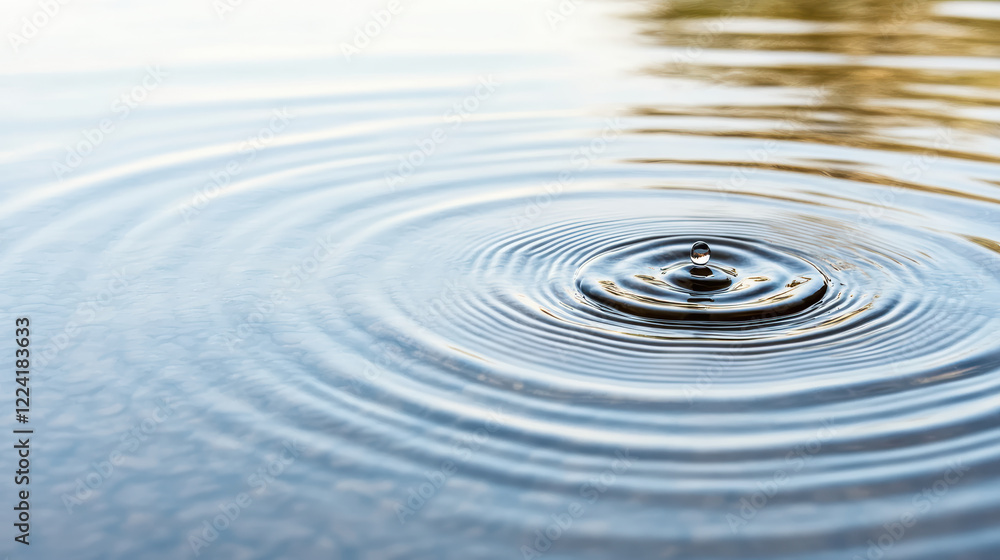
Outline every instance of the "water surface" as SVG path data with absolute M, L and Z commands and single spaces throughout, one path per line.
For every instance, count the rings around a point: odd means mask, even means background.
M 267 4 L 248 1 L 220 17 L 208 2 L 141 8 L 114 2 L 69 5 L 0 68 L 0 88 L 7 103 L 0 134 L 3 183 L 0 307 L 8 318 L 30 316 L 36 345 L 33 415 L 37 451 L 31 552 L 9 547 L 14 558 L 373 558 L 994 559 L 1000 552 L 1000 342 L 1000 151 L 1000 16 L 994 2 L 562 2 L 407 2 L 365 46 L 356 36 L 385 5 Z M 691 295 L 671 282 L 698 239 L 712 245 L 712 264 L 735 272 L 729 291 Z

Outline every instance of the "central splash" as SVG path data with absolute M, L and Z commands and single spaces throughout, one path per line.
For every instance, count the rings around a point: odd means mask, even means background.
M 711 262 L 714 252 L 706 241 L 673 237 L 640 240 L 610 249 L 594 257 L 582 266 L 576 280 L 580 292 L 595 304 L 638 318 L 687 322 L 720 321 L 755 322 L 793 315 L 811 307 L 822 300 L 831 280 L 807 259 L 749 240 L 730 238 L 713 239 L 715 260 Z
M 664 269 L 667 273 L 664 278 L 668 283 L 693 292 L 708 292 L 722 290 L 731 286 L 736 274 L 735 270 L 727 270 L 714 266 L 709 266 L 708 263 L 711 257 L 711 250 L 708 244 L 702 241 L 698 241 L 692 246 L 690 254 L 691 265 L 675 266 Z

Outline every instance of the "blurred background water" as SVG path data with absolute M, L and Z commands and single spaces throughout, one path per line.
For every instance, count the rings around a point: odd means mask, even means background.
M 155 5 L 110 0 L 42 4 L 19 0 L 5 4 L 0 67 L 1 308 L 13 334 L 15 316 L 32 322 L 32 545 L 3 541 L 11 558 L 375 558 L 992 559 L 1000 555 L 1000 342 L 1000 213 L 1000 3 L 972 1 L 677 1 L 671 2 L 394 0 L 357 2 L 190 0 Z M 687 260 L 683 253 L 697 238 L 710 241 L 715 259 L 776 290 L 804 270 L 824 286 L 820 299 L 749 320 L 706 321 L 637 307 L 663 304 L 628 290 L 661 289 L 656 270 Z M 687 309 L 712 311 L 719 302 L 687 302 Z

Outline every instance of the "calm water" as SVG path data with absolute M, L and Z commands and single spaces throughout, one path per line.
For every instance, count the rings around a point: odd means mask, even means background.
M 19 315 L 32 321 L 32 545 L 15 544 L 8 512 L 3 548 L 14 558 L 360 558 L 996 559 L 1000 553 L 1000 3 L 926 0 L 823 2 L 686 1 L 651 3 L 407 0 L 331 5 L 313 2 L 223 4 L 188 0 L 159 7 L 109 1 L 69 4 L 22 42 L 9 40 L 2 64 L 0 307 L 11 335 Z M 690 290 L 689 249 L 696 240 L 710 243 L 716 291 Z M 18 1 L 5 9 L 3 31 L 17 34 L 39 6 Z M 16 489 L 5 473 L 4 505 Z

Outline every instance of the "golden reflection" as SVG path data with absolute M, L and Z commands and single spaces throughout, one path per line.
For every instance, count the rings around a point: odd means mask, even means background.
M 870 302 L 857 309 L 849 311 L 819 324 L 808 328 L 795 330 L 788 334 L 792 335 L 800 335 L 812 331 L 829 328 L 846 322 L 868 311 L 873 307 L 873 303 Z
M 754 0 L 663 0 L 643 16 L 645 36 L 672 49 L 668 63 L 649 69 L 655 74 L 674 79 L 694 80 L 740 88 L 739 104 L 702 104 L 692 107 L 640 107 L 636 111 L 639 115 L 672 117 L 679 126 L 641 131 L 653 134 L 687 134 L 786 140 L 899 152 L 932 152 L 941 156 L 995 163 L 1000 162 L 994 150 L 986 149 L 976 140 L 1000 136 L 1000 126 L 994 120 L 1000 112 L 1000 20 L 959 17 L 942 7 L 950 3 L 931 0 L 844 0 L 840 1 Z M 686 129 L 684 119 L 693 117 L 720 118 L 729 124 L 710 129 Z M 945 141 L 934 135 L 943 129 L 950 135 Z
M 1000 243 L 991 239 L 983 238 L 983 237 L 967 235 L 965 238 L 993 252 L 1000 253 Z
M 799 165 L 772 163 L 740 162 L 732 162 L 709 160 L 643 159 L 628 160 L 635 163 L 665 163 L 699 165 L 734 166 L 807 174 L 893 187 L 921 192 L 940 194 L 972 200 L 991 203 L 1000 204 L 1000 199 L 953 189 L 895 179 L 888 176 L 872 173 L 856 171 L 848 169 L 826 168 L 821 168 Z M 779 198 L 775 196 L 766 196 L 766 198 Z

